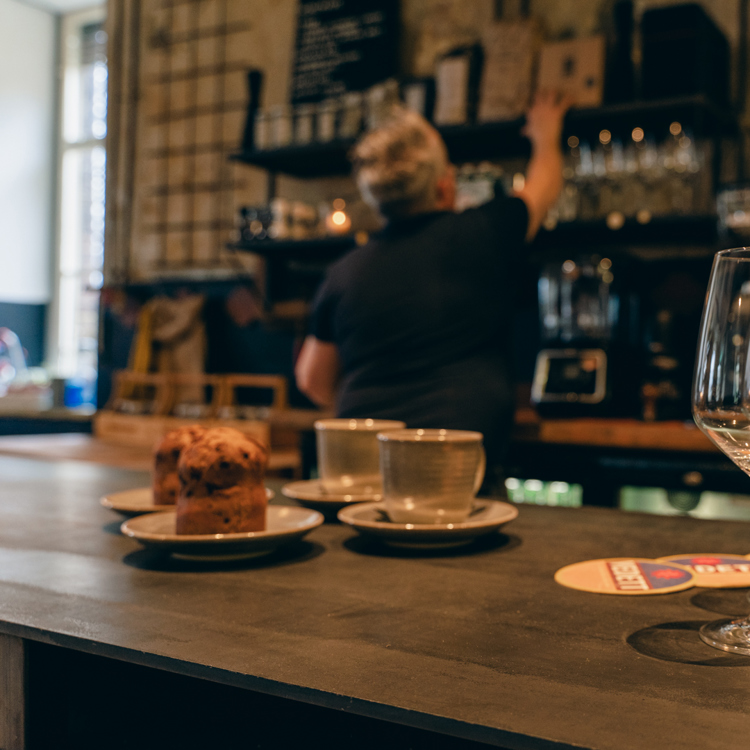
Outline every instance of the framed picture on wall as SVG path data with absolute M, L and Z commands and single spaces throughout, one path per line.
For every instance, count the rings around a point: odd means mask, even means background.
M 473 121 L 475 116 L 479 81 L 483 56 L 481 46 L 477 44 L 454 49 L 443 56 L 437 61 L 435 78 L 436 96 L 434 122 L 439 125 L 458 125 Z
M 589 37 L 545 44 L 542 48 L 537 83 L 537 88 L 567 93 L 575 107 L 599 107 L 602 103 L 604 84 L 605 56 L 605 39 L 601 34 Z

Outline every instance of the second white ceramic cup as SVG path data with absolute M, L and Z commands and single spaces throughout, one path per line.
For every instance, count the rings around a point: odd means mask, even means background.
M 405 429 L 379 433 L 381 471 L 383 476 L 383 497 L 387 514 L 393 523 L 434 524 L 446 524 L 464 521 L 470 514 L 474 498 L 483 480 L 486 461 L 482 443 L 483 435 L 478 432 L 437 429 Z

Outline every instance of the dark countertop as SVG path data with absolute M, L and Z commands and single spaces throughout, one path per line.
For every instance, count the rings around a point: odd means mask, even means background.
M 425 556 L 371 546 L 342 526 L 326 524 L 289 552 L 245 563 L 202 565 L 158 557 L 117 533 L 120 517 L 98 506 L 99 495 L 147 483 L 146 474 L 76 462 L 43 462 L 0 456 L 0 630 L 5 633 L 376 718 L 512 748 L 554 748 L 722 750 L 745 746 L 750 732 L 750 658 L 718 652 L 700 643 L 696 630 L 705 620 L 747 612 L 746 591 L 693 590 L 655 597 L 598 596 L 562 588 L 553 581 L 554 570 L 573 562 L 605 556 L 652 556 L 692 552 L 750 553 L 750 525 L 639 515 L 598 508 L 562 509 L 525 506 L 504 535 L 452 554 Z

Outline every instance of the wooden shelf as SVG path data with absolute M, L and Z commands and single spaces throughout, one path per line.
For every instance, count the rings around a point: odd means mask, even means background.
M 622 418 L 592 418 L 540 419 L 534 410 L 529 408 L 518 408 L 515 418 L 514 441 L 525 442 L 640 450 L 671 451 L 681 451 L 703 453 L 718 453 L 716 446 L 691 422 L 675 421 L 651 422 Z
M 553 230 L 541 229 L 533 245 L 533 250 L 569 249 L 576 246 L 595 246 L 608 247 L 630 245 L 666 245 L 695 246 L 702 245 L 713 246 L 717 241 L 717 216 L 683 216 L 655 217 L 646 224 L 641 224 L 634 219 L 626 219 L 624 225 L 619 229 L 613 230 L 608 227 L 605 219 L 589 222 L 575 222 L 558 224 Z
M 244 283 L 250 284 L 255 282 L 255 275 L 239 269 L 224 278 L 202 277 L 201 271 L 189 274 L 182 274 L 166 275 L 148 280 L 131 281 L 108 284 L 106 288 L 114 290 L 122 290 L 134 297 L 144 301 L 160 294 L 172 296 L 179 291 L 185 290 L 191 293 L 197 293 L 224 296 L 233 288 Z
M 641 224 L 634 219 L 627 219 L 620 229 L 614 230 L 609 228 L 604 219 L 590 222 L 561 223 L 553 230 L 541 229 L 532 247 L 533 251 L 566 250 L 581 245 L 608 247 L 631 245 L 670 245 L 713 246 L 717 240 L 717 220 L 715 216 L 675 216 L 671 217 L 656 217 L 646 224 Z M 355 239 L 351 236 L 298 241 L 281 241 L 267 240 L 255 242 L 233 243 L 227 247 L 235 250 L 260 254 L 269 259 L 307 261 L 311 262 L 332 260 L 340 256 L 355 246 Z
M 608 105 L 600 108 L 571 110 L 566 118 L 566 134 L 575 135 L 581 138 L 598 138 L 599 130 L 606 128 L 616 137 L 630 137 L 633 127 L 640 127 L 657 138 L 668 137 L 670 123 L 677 121 L 694 137 L 706 137 L 735 134 L 737 130 L 737 120 L 732 112 L 716 104 L 703 95 L 689 95 L 661 100 L 645 101 Z
M 582 139 L 596 139 L 600 130 L 607 128 L 615 138 L 629 138 L 633 128 L 639 127 L 659 138 L 668 136 L 671 122 L 679 121 L 684 129 L 696 137 L 734 134 L 737 127 L 733 113 L 718 106 L 701 94 L 654 101 L 643 101 L 605 106 L 594 109 L 578 109 L 570 111 L 566 117 L 565 135 L 575 135 Z M 348 139 L 301 146 L 292 146 L 276 149 L 235 153 L 229 158 L 251 165 L 300 177 L 320 177 L 348 174 L 351 170 L 348 154 L 355 141 Z M 453 126 L 439 128 L 448 148 L 451 160 L 456 163 L 528 156 L 530 149 L 528 141 L 520 134 L 523 118 L 513 121 Z
M 326 143 L 315 143 L 303 146 L 290 146 L 282 148 L 247 152 L 238 152 L 230 155 L 230 159 L 266 169 L 272 172 L 281 172 L 298 177 L 309 178 L 348 174 L 351 170 L 351 164 L 348 158 L 349 149 L 355 144 L 355 139 L 339 140 Z
M 336 259 L 355 246 L 355 238 L 351 235 L 344 236 L 333 236 L 309 240 L 270 240 L 230 243 L 227 248 L 239 251 L 256 253 L 272 260 L 321 261 Z

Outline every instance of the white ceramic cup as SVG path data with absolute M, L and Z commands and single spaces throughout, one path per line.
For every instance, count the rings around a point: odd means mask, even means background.
M 319 479 L 325 491 L 332 494 L 365 494 L 380 493 L 382 489 L 382 478 L 380 472 L 379 445 L 377 436 L 380 431 L 405 428 L 405 423 L 393 420 L 363 419 L 351 419 L 342 418 L 318 420 L 315 424 Z
M 478 432 L 437 429 L 405 429 L 395 431 L 381 432 L 378 436 L 385 508 L 390 520 L 395 523 L 430 524 L 446 524 L 464 521 L 470 514 L 474 498 L 484 478 L 486 459 L 482 443 L 483 435 Z

